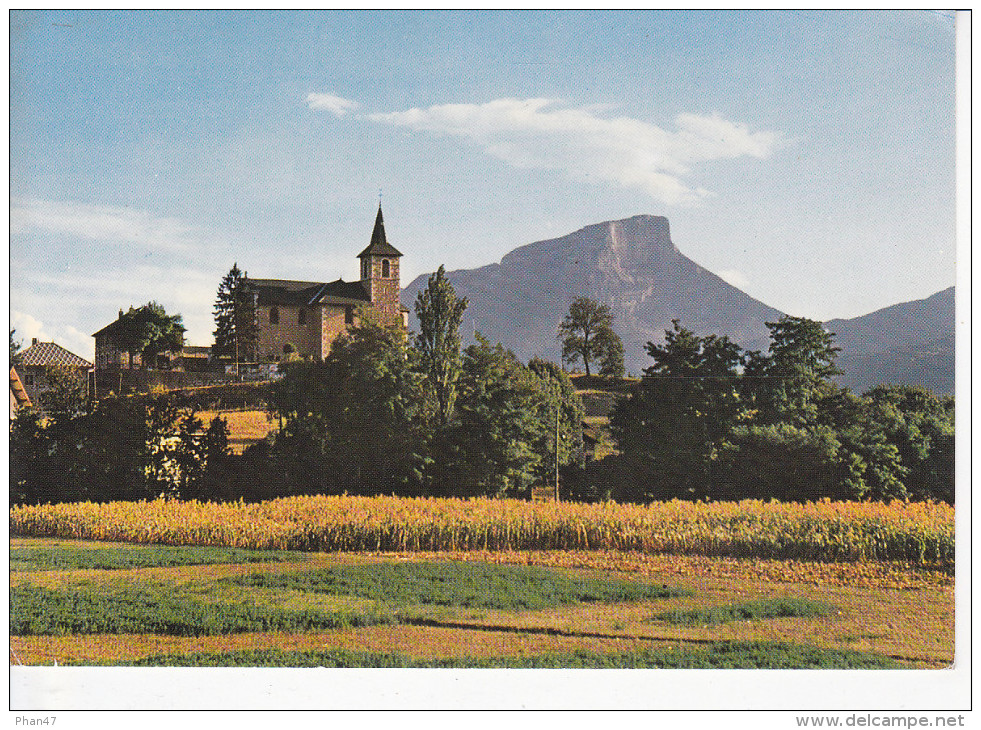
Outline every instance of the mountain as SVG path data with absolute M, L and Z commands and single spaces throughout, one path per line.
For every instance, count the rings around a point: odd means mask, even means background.
M 652 363 L 643 346 L 650 341 L 661 342 L 673 318 L 697 334 L 724 334 L 745 347 L 764 348 L 769 336 L 764 322 L 777 320 L 782 313 L 756 300 L 681 254 L 671 240 L 668 219 L 659 216 L 643 215 L 596 224 L 558 238 L 535 242 L 512 251 L 497 264 L 446 273 L 459 295 L 470 299 L 462 330 L 468 335 L 475 329 L 493 342 L 500 341 L 524 361 L 536 354 L 558 362 L 562 353 L 555 333 L 575 296 L 587 296 L 612 307 L 616 330 L 624 343 L 626 371 L 637 374 Z M 402 301 L 411 309 L 418 293 L 426 287 L 428 273 L 413 280 L 402 292 Z
M 954 357 L 955 289 L 951 287 L 924 299 L 897 304 L 857 318 L 830 320 L 824 326 L 836 335 L 836 343 L 841 349 L 837 365 L 846 372 L 838 380 L 859 394 L 878 383 L 893 383 L 924 386 L 938 393 L 952 394 L 954 390 Z

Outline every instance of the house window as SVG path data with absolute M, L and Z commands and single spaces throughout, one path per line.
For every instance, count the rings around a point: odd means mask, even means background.
M 354 311 L 352 306 L 346 306 L 345 309 L 345 324 L 350 325 L 354 323 Z
M 390 275 L 390 264 L 389 260 L 385 259 L 382 262 L 382 277 L 387 279 Z
M 307 314 L 305 309 L 300 309 L 298 313 L 298 325 L 306 325 L 306 314 Z
M 269 318 L 270 324 L 279 324 L 279 311 L 277 307 L 272 307 L 269 312 Z

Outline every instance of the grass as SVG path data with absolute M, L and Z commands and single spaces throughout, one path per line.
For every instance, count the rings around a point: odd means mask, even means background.
M 660 585 L 612 580 L 574 578 L 560 571 L 537 567 L 500 565 L 486 563 L 407 562 L 372 564 L 276 574 L 257 574 L 225 579 L 238 585 L 355 596 L 395 604 L 424 604 L 508 610 L 533 610 L 580 602 L 617 602 L 668 598 L 691 595 L 691 591 Z
M 107 570 L 198 565 L 296 561 L 304 559 L 308 554 L 284 551 L 264 551 L 229 548 L 160 546 L 123 546 L 82 548 L 58 545 L 52 546 L 10 548 L 9 565 L 11 571 L 45 571 L 91 569 Z
M 829 615 L 837 609 L 827 604 L 799 598 L 784 597 L 778 598 L 764 599 L 736 604 L 730 604 L 686 611 L 678 610 L 666 612 L 656 615 L 655 619 L 676 625 L 693 626 L 715 625 L 734 621 L 755 620 L 762 620 L 785 617 L 816 617 Z
M 220 417 L 226 420 L 229 428 L 229 446 L 233 453 L 240 454 L 249 446 L 266 438 L 269 433 L 277 429 L 278 425 L 267 411 L 259 409 L 249 410 L 225 410 L 215 411 L 211 410 L 198 412 L 197 416 L 207 428 L 213 418 Z
M 415 659 L 399 653 L 378 653 L 344 650 L 292 651 L 278 649 L 154 656 L 127 663 L 136 666 L 250 667 L 407 668 L 599 668 L 622 669 L 660 668 L 677 669 L 874 669 L 905 668 L 903 664 L 882 655 L 848 650 L 831 649 L 780 642 L 740 641 L 719 641 L 700 647 L 675 647 L 614 653 L 603 653 L 585 650 L 529 656 L 505 656 L 486 658 L 460 656 L 441 659 Z
M 883 654 L 908 663 L 909 668 L 941 668 L 953 661 L 954 616 L 952 578 L 939 581 L 907 565 L 809 563 L 656 555 L 618 551 L 475 552 L 386 555 L 368 554 L 288 553 L 20 538 L 11 541 L 11 552 L 20 569 L 10 575 L 11 662 L 32 665 L 121 665 L 129 663 L 249 666 L 614 667 L 880 667 Z M 190 562 L 161 570 L 118 570 L 138 559 L 139 567 L 167 563 L 174 555 Z M 265 565 L 227 562 L 233 556 L 242 560 L 284 558 L 297 563 Z M 781 616 L 817 616 L 832 613 L 822 620 L 783 620 Z M 106 565 L 80 573 L 51 569 Z M 718 629 L 718 620 L 739 622 Z
M 258 605 L 244 601 L 232 602 L 203 601 L 176 586 L 146 584 L 119 589 L 106 594 L 90 586 L 77 586 L 56 590 L 27 583 L 10 589 L 10 634 L 16 636 L 54 636 L 65 635 L 138 633 L 196 636 L 275 631 L 292 632 L 369 625 L 392 620 L 384 614 L 367 610 L 329 611 Z

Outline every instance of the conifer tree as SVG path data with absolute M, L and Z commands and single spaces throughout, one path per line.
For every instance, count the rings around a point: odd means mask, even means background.
M 233 359 L 237 367 L 240 362 L 254 362 L 257 358 L 259 328 L 258 324 L 255 292 L 246 277 L 237 266 L 237 261 L 219 284 L 214 312 L 216 327 L 214 334 L 215 340 L 212 350 L 215 357 L 227 356 Z

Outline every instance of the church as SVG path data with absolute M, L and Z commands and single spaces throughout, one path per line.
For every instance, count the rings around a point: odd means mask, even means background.
M 321 359 L 326 357 L 335 338 L 356 322 L 359 308 L 373 309 L 386 321 L 402 324 L 407 330 L 409 309 L 401 304 L 399 262 L 402 254 L 387 241 L 382 211 L 379 206 L 369 245 L 357 256 L 360 260 L 360 281 L 346 283 L 341 279 L 331 282 L 318 282 L 270 279 L 248 279 L 257 297 L 256 304 L 259 333 L 257 354 L 260 362 L 279 361 L 292 353 L 304 358 Z

